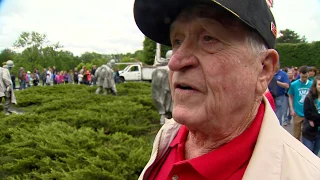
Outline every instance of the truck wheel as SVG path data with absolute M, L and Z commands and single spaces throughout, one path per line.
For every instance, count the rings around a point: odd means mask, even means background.
M 125 80 L 124 77 L 119 77 L 119 83 L 124 83 Z

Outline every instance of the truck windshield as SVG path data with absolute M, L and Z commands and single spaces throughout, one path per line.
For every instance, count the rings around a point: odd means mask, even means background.
M 128 67 L 127 65 L 123 71 L 127 71 L 129 69 L 130 65 Z

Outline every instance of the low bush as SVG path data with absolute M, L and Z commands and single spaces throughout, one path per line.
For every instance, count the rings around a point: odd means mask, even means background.
M 18 102 L 17 107 L 25 111 L 25 114 L 14 114 L 7 116 L 0 113 L 0 179 L 101 179 L 137 179 L 144 166 L 147 162 L 151 152 L 152 140 L 158 127 L 159 116 L 151 98 L 151 83 L 126 83 L 117 85 L 118 96 L 95 94 L 96 87 L 90 87 L 82 85 L 59 85 L 47 87 L 32 87 L 22 91 L 15 91 Z

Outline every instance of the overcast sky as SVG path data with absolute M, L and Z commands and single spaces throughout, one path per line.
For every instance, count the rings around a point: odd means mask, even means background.
M 143 35 L 136 26 L 133 16 L 133 6 L 134 0 L 1 0 L 0 9 L 0 51 L 6 48 L 10 48 L 22 31 L 34 31 L 46 34 L 48 38 L 52 43 L 59 42 L 66 49 L 78 55 L 87 51 L 107 54 L 112 53 L 122 53 L 133 52 L 137 50 L 142 49 Z M 305 35 L 309 42 L 320 40 L 320 0 L 274 0 L 274 6 L 272 10 L 275 17 L 278 29 L 292 29 L 301 35 Z

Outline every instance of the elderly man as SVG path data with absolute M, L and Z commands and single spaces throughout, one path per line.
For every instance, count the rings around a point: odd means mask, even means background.
M 266 90 L 271 79 L 275 73 L 279 57 L 274 49 L 276 38 L 276 25 L 272 14 L 265 0 L 139 0 L 135 0 L 134 9 L 134 14 L 137 25 L 146 36 L 159 43 L 172 46 L 173 54 L 169 63 L 170 72 L 169 77 L 173 102 L 173 119 L 166 121 L 156 136 L 150 160 L 140 175 L 140 179 L 213 179 L 217 180 L 232 179 L 266 180 L 283 179 L 320 179 L 320 160 L 305 147 L 282 128 L 268 101 L 263 95 Z
M 5 115 L 9 115 L 10 114 L 9 110 L 11 103 L 16 104 L 16 98 L 14 94 L 13 85 L 11 78 L 11 76 L 9 70 L 10 69 L 13 67 L 13 63 L 9 64 L 8 65 L 9 60 L 4 68 L 0 67 L 0 103 L 2 100 L 4 96 L 5 101 L 4 104 L 4 113 Z M 11 59 L 10 61 L 12 62 Z

